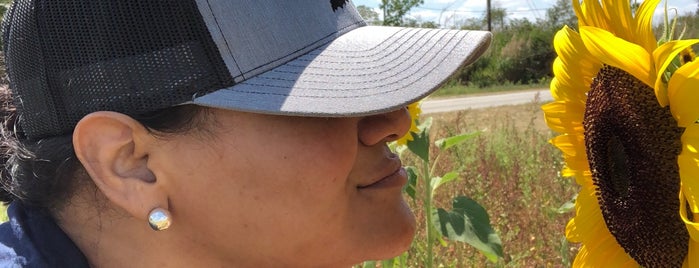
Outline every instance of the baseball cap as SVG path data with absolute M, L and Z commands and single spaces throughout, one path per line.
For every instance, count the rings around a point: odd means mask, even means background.
M 489 46 L 491 33 L 483 31 L 367 26 L 350 0 L 311 0 L 289 1 L 267 0 L 74 0 L 67 1 L 16 0 L 6 14 L 3 26 L 4 50 L 13 98 L 21 116 L 18 123 L 26 138 L 33 139 L 69 134 L 81 118 L 94 111 L 114 111 L 132 115 L 141 114 L 183 104 L 191 104 L 256 113 L 322 117 L 344 117 L 376 114 L 397 109 L 422 98 L 435 90 L 459 68 L 476 60 Z

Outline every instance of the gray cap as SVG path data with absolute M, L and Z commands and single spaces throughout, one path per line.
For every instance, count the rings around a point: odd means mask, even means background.
M 289 1 L 267 0 L 194 0 L 140 1 L 85 0 L 68 3 L 44 0 L 17 1 L 8 12 L 3 30 L 9 77 L 23 119 L 21 124 L 29 138 L 37 138 L 61 134 L 71 130 L 79 119 L 93 111 L 112 110 L 129 114 L 142 113 L 186 103 L 250 112 L 285 115 L 336 117 L 367 115 L 394 110 L 424 97 L 435 90 L 461 66 L 472 63 L 488 48 L 491 36 L 490 32 L 457 30 L 367 26 L 351 2 L 344 0 L 311 0 Z

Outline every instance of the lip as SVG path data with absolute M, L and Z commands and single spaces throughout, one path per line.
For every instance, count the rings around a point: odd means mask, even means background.
M 402 167 L 400 163 L 398 163 L 398 167 L 391 173 L 385 176 L 378 180 L 366 185 L 360 185 L 356 187 L 360 190 L 369 189 L 379 189 L 390 188 L 403 187 L 407 182 L 407 174 L 406 170 Z

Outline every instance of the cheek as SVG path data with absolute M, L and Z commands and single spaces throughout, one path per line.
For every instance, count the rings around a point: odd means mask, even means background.
M 337 131 L 327 131 L 315 136 L 305 139 L 296 146 L 287 152 L 290 156 L 286 162 L 288 170 L 294 170 L 303 175 L 297 179 L 308 180 L 308 183 L 317 184 L 335 184 L 339 183 L 346 184 L 349 174 L 356 162 L 357 152 L 357 141 L 356 136 L 349 133 Z
M 343 213 L 339 208 L 349 206 L 354 188 L 348 180 L 348 176 L 355 165 L 357 154 L 357 136 L 342 125 L 317 129 L 306 127 L 283 137 L 276 137 L 255 148 L 256 154 L 247 154 L 246 161 L 257 164 L 245 167 L 243 173 L 250 175 L 244 177 L 246 190 L 243 194 L 268 197 L 263 200 L 254 202 L 251 206 L 257 206 L 260 210 L 269 212 L 271 217 L 285 217 L 272 222 L 283 221 L 289 229 L 301 229 L 315 223 L 327 222 Z
M 283 208 L 287 211 L 305 211 L 318 214 L 325 213 L 333 207 L 346 205 L 354 188 L 348 180 L 348 176 L 356 162 L 358 143 L 355 131 L 351 131 L 352 127 L 351 122 L 339 122 L 332 124 L 320 124 L 304 125 L 285 131 L 258 131 L 238 132 L 232 137 L 220 137 L 214 145 L 204 145 L 205 148 L 194 148 L 180 149 L 175 155 L 189 155 L 186 159 L 178 158 L 169 169 L 171 176 L 181 177 L 180 191 L 187 192 L 200 189 L 201 202 L 220 202 L 225 201 L 240 204 L 239 208 L 248 208 L 278 216 L 278 209 Z M 191 185 L 196 181 L 189 181 L 188 177 L 197 178 L 196 185 Z M 265 217 L 264 213 L 257 213 L 258 216 Z

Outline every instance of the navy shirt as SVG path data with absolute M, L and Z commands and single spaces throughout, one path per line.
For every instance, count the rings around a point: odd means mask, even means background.
M 0 267 L 67 267 L 76 268 L 89 267 L 85 257 L 72 241 L 58 226 L 50 215 L 44 210 L 22 205 L 14 201 L 8 208 L 9 221 L 0 225 Z

